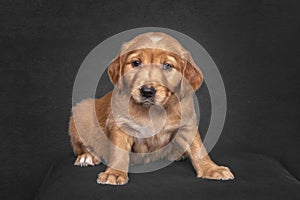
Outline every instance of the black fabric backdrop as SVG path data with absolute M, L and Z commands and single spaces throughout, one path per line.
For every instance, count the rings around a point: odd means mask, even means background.
M 299 49 L 300 19 L 299 3 L 295 1 L 239 1 L 235 0 L 225 1 L 129 1 L 43 1 L 19 1 L 11 0 L 0 2 L 0 41 L 1 57 L 0 80 L 1 130 L 0 199 L 31 199 L 35 196 L 49 169 L 53 162 L 71 154 L 71 149 L 67 132 L 67 123 L 70 115 L 72 88 L 77 71 L 86 55 L 97 45 L 107 38 L 122 31 L 133 28 L 151 26 L 170 28 L 186 34 L 196 40 L 208 51 L 220 70 L 227 91 L 228 108 L 225 126 L 221 137 L 211 155 L 222 155 L 222 152 L 248 152 L 266 156 L 274 160 L 287 170 L 290 175 L 297 179 L 299 187 L 300 169 L 299 147 L 300 143 L 299 126 L 300 53 Z M 99 96 L 113 87 L 104 76 L 100 88 Z M 206 85 L 196 94 L 207 96 Z M 263 169 L 274 168 L 272 163 L 263 163 Z M 207 123 L 205 117 L 210 115 L 206 108 L 203 123 Z M 264 174 L 251 172 L 250 177 Z M 224 164 L 231 162 L 223 159 Z M 252 161 L 259 163 L 259 158 Z

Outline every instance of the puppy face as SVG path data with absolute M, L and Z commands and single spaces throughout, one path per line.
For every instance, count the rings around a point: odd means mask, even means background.
M 151 33 L 147 38 L 147 34 L 142 35 L 146 37 L 138 37 L 129 42 L 122 47 L 120 55 L 113 61 L 108 70 L 110 78 L 115 85 L 128 89 L 132 100 L 139 104 L 142 104 L 146 106 L 155 104 L 160 105 L 166 104 L 175 91 L 182 90 L 182 82 L 184 78 L 194 90 L 199 88 L 203 79 L 202 74 L 194 63 L 190 55 L 174 38 L 162 33 Z M 163 47 L 165 43 L 174 45 L 171 47 Z M 170 38 L 174 41 L 170 44 Z M 158 42 L 157 38 L 161 38 Z
M 180 82 L 182 78 L 180 74 L 177 70 L 180 70 L 182 65 L 181 59 L 176 55 L 166 51 L 155 49 L 141 49 L 128 53 L 124 58 L 122 68 L 122 72 L 124 80 L 124 84 L 130 88 L 131 95 L 133 99 L 138 103 L 146 105 L 156 104 L 163 105 L 167 102 L 175 88 Z

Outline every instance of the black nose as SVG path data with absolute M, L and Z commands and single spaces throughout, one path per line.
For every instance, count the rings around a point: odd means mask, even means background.
M 144 86 L 141 87 L 140 92 L 143 97 L 150 98 L 154 96 L 156 92 L 156 91 L 154 87 L 148 87 L 144 85 Z

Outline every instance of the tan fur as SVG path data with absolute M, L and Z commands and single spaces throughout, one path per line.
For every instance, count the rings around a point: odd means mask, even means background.
M 175 160 L 180 158 L 181 155 L 176 154 L 176 149 L 171 148 L 163 153 L 148 157 L 141 161 L 134 157 L 130 157 L 129 153 L 125 152 L 145 153 L 154 152 L 164 147 L 174 139 L 179 146 L 186 149 L 185 154 L 190 158 L 198 177 L 214 179 L 232 179 L 233 175 L 228 168 L 216 165 L 209 157 L 202 146 L 202 142 L 196 126 L 194 114 L 191 92 L 199 88 L 203 80 L 203 77 L 201 72 L 194 62 L 189 52 L 184 49 L 175 39 L 168 35 L 161 33 L 147 33 L 138 36 L 129 42 L 124 44 L 119 55 L 110 65 L 108 71 L 111 80 L 115 85 L 115 90 L 120 92 L 128 90 L 131 96 L 129 102 L 129 112 L 131 119 L 123 118 L 122 112 L 118 113 L 120 118 L 118 124 L 112 110 L 112 102 L 116 102 L 116 105 L 122 104 L 124 100 L 116 93 L 110 92 L 100 99 L 91 99 L 85 100 L 77 105 L 73 109 L 73 115 L 70 120 L 69 129 L 72 144 L 74 151 L 78 158 L 75 164 L 84 166 L 89 164 L 92 156 L 93 161 L 92 165 L 97 164 L 102 160 L 108 160 L 108 166 L 105 172 L 98 175 L 97 183 L 118 185 L 125 184 L 128 180 L 127 174 L 129 162 L 136 163 L 147 162 L 163 158 Z M 125 151 L 124 153 L 110 149 L 107 153 L 107 147 L 100 147 L 101 155 L 94 154 L 83 144 L 82 136 L 95 138 L 96 131 L 98 124 L 112 143 Z M 152 105 L 158 105 L 163 107 L 166 113 L 164 117 L 157 111 L 152 113 L 157 116 L 150 119 L 149 114 L 151 106 L 143 101 L 140 92 L 141 85 L 151 86 L 156 89 L 156 94 L 152 101 Z M 159 129 L 159 125 L 161 120 L 165 120 L 164 126 L 160 128 L 158 133 L 150 137 L 142 138 L 136 137 L 127 133 L 129 129 L 140 134 L 147 133 L 147 129 L 142 128 L 152 123 L 155 130 L 156 123 Z M 175 138 L 177 132 L 182 127 L 181 120 L 185 118 L 184 124 L 187 133 Z M 165 62 L 172 65 L 172 70 L 162 70 L 161 67 Z M 138 59 L 144 66 L 136 68 L 131 63 Z M 187 135 L 191 133 L 197 135 L 191 139 L 191 144 L 187 142 Z M 179 95 L 174 95 L 176 90 Z M 115 94 L 118 98 L 114 99 Z M 94 109 L 96 113 L 93 115 Z

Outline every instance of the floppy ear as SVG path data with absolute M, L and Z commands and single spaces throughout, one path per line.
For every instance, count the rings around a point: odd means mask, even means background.
M 193 59 L 190 53 L 186 51 L 187 52 L 184 52 L 183 56 L 185 60 L 185 65 L 183 69 L 183 75 L 185 78 L 189 83 L 193 89 L 193 90 L 197 90 L 201 85 L 203 81 L 203 75 L 200 69 L 196 64 Z
M 108 68 L 108 74 L 110 78 L 110 79 L 114 85 L 118 83 L 118 81 L 120 78 L 121 71 L 120 62 L 120 56 L 116 57 L 118 58 L 115 58 Z

